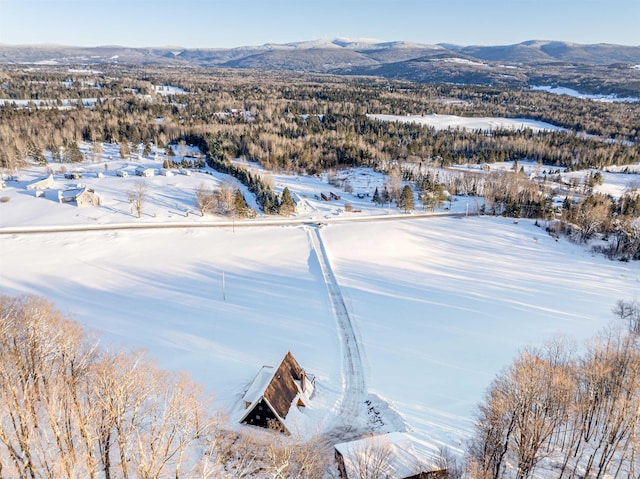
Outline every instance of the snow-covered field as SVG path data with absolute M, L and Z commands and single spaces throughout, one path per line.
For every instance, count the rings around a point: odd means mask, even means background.
M 563 128 L 544 122 L 522 118 L 477 117 L 463 117 L 452 115 L 440 115 L 436 114 L 424 115 L 405 115 L 407 116 L 394 115 L 368 114 L 367 117 L 381 121 L 388 121 L 406 123 L 414 123 L 429 126 L 439 130 L 450 128 L 454 129 L 456 128 L 472 130 L 481 130 L 488 131 L 502 129 L 515 130 L 528 128 L 535 132 L 542 131 L 559 131 Z
M 368 391 L 386 400 L 404 418 L 406 425 L 436 446 L 443 443 L 456 447 L 469 431 L 473 408 L 493 377 L 523 347 L 559 333 L 582 341 L 609 321 L 611 308 L 617 299 L 634 297 L 640 288 L 640 266 L 613 262 L 586 252 L 582 247 L 555 240 L 529 222 L 489 218 L 432 218 L 419 220 L 326 225 L 321 236 L 363 348 Z M 0 289 L 6 293 L 30 292 L 48 296 L 82 323 L 104 334 L 107 343 L 145 349 L 165 367 L 187 370 L 217 396 L 217 404 L 229 411 L 237 407 L 241 392 L 263 364 L 276 365 L 289 349 L 303 366 L 318 376 L 318 400 L 308 413 L 318 419 L 337 409 L 342 384 L 339 335 L 319 266 L 310 246 L 308 226 L 228 229 L 135 230 L 11 235 L 0 235 Z M 381 418 L 391 430 L 401 425 L 391 412 L 382 410 Z
M 555 94 L 571 96 L 577 98 L 586 99 L 604 102 L 636 102 L 640 101 L 640 98 L 632 97 L 619 97 L 613 94 L 609 95 L 595 94 L 590 94 L 582 93 L 570 88 L 557 86 L 532 86 L 530 90 L 537 91 L 543 91 Z
M 457 449 L 470 431 L 474 407 L 491 380 L 525 345 L 538 344 L 555 334 L 564 334 L 580 343 L 613 319 L 610 311 L 616 300 L 635 298 L 640 290 L 640 264 L 611 262 L 561 238 L 558 243 L 530 221 L 485 217 L 438 217 L 376 222 L 374 217 L 389 216 L 388 208 L 373 205 L 369 197 L 358 198 L 382 184 L 382 175 L 364 168 L 339 173 L 354 187 L 352 195 L 328 184 L 326 178 L 272 174 L 271 179 L 277 192 L 288 186 L 300 204 L 297 216 L 308 224 L 268 225 L 263 217 L 245 222 L 250 225 L 238 229 L 226 219 L 209 215 L 201 219 L 193 204 L 194 188 L 203 181 L 212 187 L 232 180 L 225 175 L 194 172 L 190 175 L 118 178 L 113 172 L 123 168 L 132 171 L 139 164 L 160 166 L 160 161 L 144 158 L 135 162 L 119 159 L 82 164 L 83 178 L 69 181 L 56 175 L 56 187 L 72 186 L 79 181 L 95 188 L 104 197 L 103 207 L 83 208 L 56 202 L 48 189 L 45 199 L 24 188 L 28 182 L 45 175 L 42 167 L 25 168 L 0 194 L 10 199 L 0 205 L 0 291 L 6 294 L 31 292 L 49 297 L 79 321 L 103 335 L 105 345 L 146 349 L 163 367 L 186 370 L 216 396 L 216 405 L 228 412 L 231 421 L 238 419 L 241 395 L 263 364 L 276 365 L 289 350 L 304 368 L 317 376 L 315 395 L 300 424 L 312 431 L 334 429 L 333 419 L 344 413 L 344 327 L 327 292 L 338 287 L 358 343 L 368 404 L 361 419 L 381 431 L 410 429 L 435 452 L 443 444 Z M 181 228 L 42 233 L 6 233 L 16 227 L 149 224 L 180 224 Z M 149 188 L 148 206 L 139 220 L 130 211 L 125 192 L 137 181 L 146 181 Z M 315 198 L 320 192 L 337 191 L 343 198 L 329 202 Z M 369 221 L 342 223 L 331 220 L 369 217 Z M 464 199 L 459 199 L 452 208 L 465 212 Z M 203 223 L 219 224 L 220 228 L 195 228 Z M 360 213 L 344 212 L 347 201 Z

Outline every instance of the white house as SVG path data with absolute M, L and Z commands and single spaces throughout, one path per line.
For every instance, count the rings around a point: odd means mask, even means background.
M 79 207 L 90 206 L 95 206 L 99 205 L 99 198 L 93 189 L 81 188 L 75 188 L 66 190 L 58 191 L 58 198 L 61 203 L 75 202 Z
M 128 172 L 124 170 L 117 170 L 116 173 L 117 176 L 120 177 L 128 177 Z
M 169 177 L 173 176 L 173 172 L 170 170 L 163 168 L 159 170 L 159 174 L 162 176 L 166 176 Z
M 140 166 L 136 168 L 135 173 L 137 176 L 148 177 L 153 177 L 155 174 L 155 169 L 141 166 Z
M 30 190 L 37 189 L 45 189 L 50 188 L 53 186 L 54 182 L 53 175 L 51 174 L 47 177 L 39 180 L 28 184 L 26 188 Z

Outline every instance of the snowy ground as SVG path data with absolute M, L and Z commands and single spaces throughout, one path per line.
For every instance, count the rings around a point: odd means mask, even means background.
M 613 94 L 607 95 L 597 94 L 599 95 L 581 93 L 573 89 L 564 87 L 554 86 L 556 87 L 548 86 L 532 86 L 530 90 L 537 91 L 544 91 L 550 93 L 575 97 L 577 98 L 593 100 L 603 102 L 636 102 L 640 101 L 640 98 L 632 97 L 619 97 Z
M 519 348 L 561 332 L 581 342 L 611 319 L 610 309 L 618 298 L 633 298 L 640 287 L 640 265 L 611 262 L 564 241 L 556 242 L 530 222 L 488 218 L 434 218 L 417 220 L 330 225 L 320 230 L 325 248 L 361 344 L 366 380 L 375 409 L 367 420 L 385 430 L 411 428 L 435 448 L 444 443 L 456 448 L 469 432 L 473 408 L 496 373 L 511 361 Z M 339 333 L 319 265 L 313 252 L 306 226 L 229 229 L 199 229 L 0 235 L 0 289 L 6 293 L 31 292 L 48 296 L 78 320 L 105 335 L 105 342 L 145 349 L 165 367 L 187 370 L 217 396 L 217 404 L 235 415 L 241 393 L 263 364 L 276 365 L 289 349 L 305 368 L 317 375 L 318 393 L 307 413 L 314 428 L 323 429 L 330 412 L 339 413 L 343 379 Z M 223 301 L 222 273 L 226 279 Z
M 78 181 L 55 177 L 59 188 L 80 182 L 93 186 L 106 200 L 103 207 L 83 208 L 55 202 L 48 190 L 46 198 L 37 198 L 24 186 L 46 172 L 41 166 L 24 169 L 0 194 L 10 199 L 0 205 L 0 291 L 8 294 L 29 292 L 48 296 L 84 324 L 104 335 L 103 344 L 147 349 L 164 367 L 187 370 L 217 396 L 216 405 L 228 411 L 232 420 L 238 417 L 241 394 L 263 364 L 275 365 L 291 350 L 302 366 L 317 376 L 317 392 L 300 427 L 336 432 L 334 419 L 355 410 L 350 402 L 364 394 L 345 395 L 345 331 L 340 318 L 348 317 L 359 351 L 360 373 L 352 378 L 366 387 L 362 420 L 380 432 L 409 429 L 435 452 L 443 444 L 458 448 L 470 431 L 473 408 L 495 374 L 508 364 L 521 346 L 539 343 L 555 334 L 564 334 L 580 342 L 608 323 L 615 300 L 634 298 L 640 289 L 640 264 L 609 261 L 563 239 L 557 242 L 529 221 L 482 217 L 440 217 L 395 221 L 331 222 L 335 219 L 389 217 L 398 211 L 374 206 L 369 197 L 357 198 L 382 185 L 382 175 L 362 168 L 339 173 L 353 188 L 351 195 L 327 183 L 327 179 L 271 174 L 277 192 L 287 185 L 299 202 L 298 218 L 314 225 L 270 226 L 263 217 L 249 222 L 252 226 L 234 228 L 226 218 L 195 214 L 192 191 L 203 181 L 212 186 L 232 180 L 225 175 L 200 173 L 141 179 L 149 185 L 149 203 L 141 220 L 130 213 L 125 191 L 141 178 L 116 178 L 114 170 L 145 164 L 160 166 L 161 161 L 145 158 L 136 161 L 108 160 L 82 165 L 85 176 Z M 180 229 L 133 230 L 5 234 L 15 227 L 150 224 L 182 224 Z M 343 198 L 328 202 L 315 197 L 332 190 Z M 450 203 L 454 210 L 465 211 L 466 198 Z M 332 298 L 337 290 L 344 309 L 341 314 Z M 191 228 L 204 223 L 229 226 L 220 228 Z M 347 201 L 361 213 L 345 213 Z M 97 171 L 109 174 L 97 179 Z M 114 153 L 105 147 L 106 158 Z
M 381 121 L 395 121 L 403 123 L 414 123 L 429 126 L 439 130 L 450 128 L 454 129 L 456 128 L 472 130 L 481 130 L 488 131 L 500 129 L 516 130 L 528 128 L 535 132 L 540 131 L 558 131 L 563 129 L 549 123 L 523 118 L 476 117 L 464 117 L 452 115 L 440 115 L 436 114 L 422 115 L 408 115 L 404 116 L 396 115 L 391 115 L 369 114 L 369 118 Z

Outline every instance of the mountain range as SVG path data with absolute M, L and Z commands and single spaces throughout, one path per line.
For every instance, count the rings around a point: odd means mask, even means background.
M 176 47 L 132 48 L 117 46 L 82 47 L 47 45 L 13 46 L 0 44 L 0 64 L 86 65 L 107 64 L 157 65 L 282 70 L 349 75 L 371 75 L 412 81 L 462 83 L 515 86 L 555 83 L 562 83 L 569 87 L 574 82 L 586 83 L 588 89 L 604 92 L 608 89 L 622 90 L 626 93 L 640 91 L 640 46 L 628 46 L 609 44 L 578 44 L 565 42 L 533 40 L 511 45 L 495 46 L 463 46 L 448 44 L 423 44 L 400 41 L 393 42 L 341 39 L 337 38 L 303 42 L 219 49 L 191 49 Z M 600 78 L 603 84 L 598 88 Z

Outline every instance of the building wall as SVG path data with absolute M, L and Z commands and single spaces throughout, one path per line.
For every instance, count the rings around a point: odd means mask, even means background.
M 265 428 L 269 428 L 273 422 L 280 424 L 280 422 L 275 415 L 269 406 L 264 400 L 264 397 L 255 405 L 253 409 L 245 418 L 242 422 L 245 424 L 257 426 Z
M 94 195 L 90 193 L 85 192 L 77 197 L 77 204 L 79 207 L 86 206 L 96 206 L 97 204 L 97 197 Z
M 344 459 L 342 455 L 339 451 L 335 450 L 335 458 L 340 476 L 341 479 L 348 479 L 348 478 L 344 462 Z

